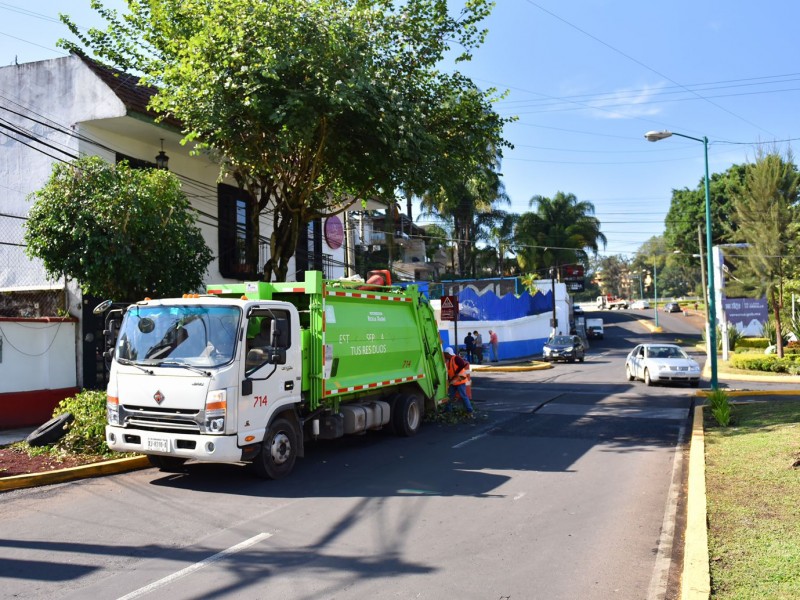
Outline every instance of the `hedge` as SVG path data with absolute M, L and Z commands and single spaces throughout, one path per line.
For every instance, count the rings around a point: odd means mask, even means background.
M 736 343 L 737 348 L 755 348 L 766 349 L 769 345 L 769 341 L 765 338 L 761 338 L 757 337 L 753 338 L 748 337 L 738 339 Z
M 795 354 L 789 355 L 779 358 L 775 355 L 749 354 L 735 354 L 730 357 L 730 365 L 736 368 L 759 371 L 779 373 L 788 373 L 794 375 L 800 374 L 800 355 Z

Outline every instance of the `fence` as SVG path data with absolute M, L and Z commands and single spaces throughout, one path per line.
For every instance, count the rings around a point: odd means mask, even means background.
M 25 253 L 24 233 L 25 217 L 0 212 L 0 316 L 7 317 L 37 318 L 64 315 L 66 306 L 65 284 L 63 279 L 44 283 L 48 281 L 45 271 L 40 261 L 30 259 Z

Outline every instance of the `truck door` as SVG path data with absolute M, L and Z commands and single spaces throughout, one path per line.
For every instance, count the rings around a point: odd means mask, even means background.
M 299 361 L 293 356 L 299 353 L 299 332 L 295 331 L 288 310 L 263 307 L 253 307 L 248 314 L 248 323 L 245 344 L 244 376 L 249 385 L 244 385 L 243 389 L 252 393 L 242 394 L 239 402 L 238 413 L 240 435 L 247 435 L 247 431 L 262 438 L 263 432 L 275 410 L 286 404 L 295 402 L 300 392 L 301 374 Z

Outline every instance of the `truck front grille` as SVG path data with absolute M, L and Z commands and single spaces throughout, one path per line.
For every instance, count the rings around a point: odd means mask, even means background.
M 134 427 L 147 430 L 162 431 L 189 432 L 199 433 L 204 412 L 192 410 L 130 406 L 120 406 L 120 421 L 124 427 Z

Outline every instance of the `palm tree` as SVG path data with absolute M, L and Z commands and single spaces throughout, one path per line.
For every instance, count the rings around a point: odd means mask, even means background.
M 587 201 L 579 201 L 575 195 L 558 192 L 552 199 L 538 195 L 532 197 L 529 203 L 531 207 L 536 207 L 536 211 L 521 214 L 517 223 L 514 236 L 518 261 L 521 268 L 527 271 L 540 271 L 554 266 L 577 263 L 587 264 L 590 250 L 595 255 L 600 249 L 600 243 L 604 248 L 608 240 L 600 230 L 600 221 L 595 217 L 593 204 Z
M 458 275 L 476 277 L 475 244 L 479 236 L 480 223 L 477 215 L 490 213 L 498 202 L 509 202 L 499 170 L 500 154 L 489 147 L 482 162 L 476 163 L 475 173 L 466 180 L 442 186 L 423 195 L 421 199 L 422 215 L 439 219 L 448 229 L 452 230 L 457 249 L 458 263 Z

